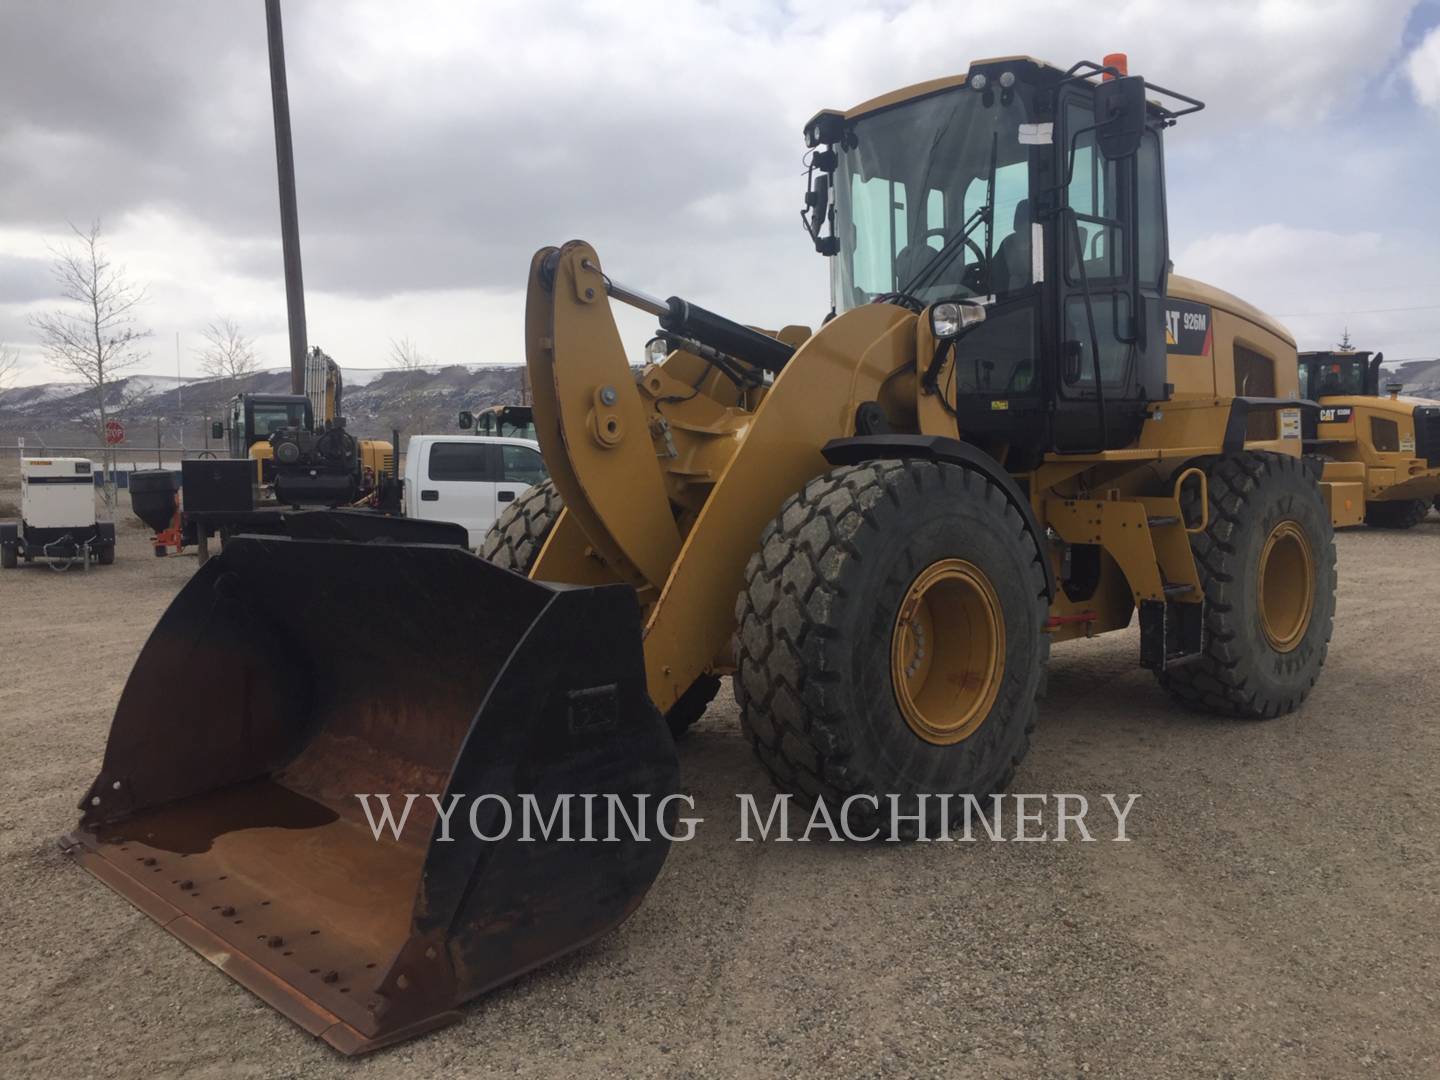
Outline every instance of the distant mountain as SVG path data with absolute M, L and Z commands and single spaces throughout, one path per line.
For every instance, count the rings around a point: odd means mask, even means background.
M 1387 365 L 1382 370 L 1381 384 L 1382 392 L 1387 382 L 1399 381 L 1403 384 L 1406 395 L 1440 400 L 1440 359 L 1433 360 L 1416 360 L 1394 365 Z
M 520 401 L 521 367 L 517 365 L 455 366 L 411 370 L 343 369 L 342 410 L 351 431 L 360 437 L 387 437 L 396 426 L 405 434 L 454 432 L 459 411 Z M 195 379 L 139 374 L 118 381 L 107 390 L 107 409 L 127 427 L 127 442 L 142 447 L 154 447 L 157 427 L 167 448 L 178 445 L 182 427 L 187 448 L 203 445 L 203 420 L 220 418 L 234 393 L 289 393 L 289 369 L 263 371 L 234 383 L 212 378 Z M 78 383 L 51 383 L 0 391 L 0 443 L 11 444 L 20 436 L 30 445 L 85 446 L 94 444 L 91 424 L 95 406 L 94 393 Z

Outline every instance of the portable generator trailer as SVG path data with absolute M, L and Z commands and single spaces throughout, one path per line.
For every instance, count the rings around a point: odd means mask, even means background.
M 115 560 L 115 524 L 96 521 L 93 463 L 86 458 L 59 458 L 25 458 L 21 460 L 21 515 L 19 521 L 0 522 L 0 568 L 14 569 L 22 559 L 26 563 L 39 559 L 47 561 L 54 570 L 65 570 L 76 564 L 87 570 L 92 562 L 107 566 Z
M 614 843 L 524 842 L 500 828 L 500 806 L 528 793 L 545 808 L 561 793 L 655 801 L 678 785 L 676 750 L 661 718 L 705 680 L 733 673 L 745 734 L 780 787 L 832 803 L 896 794 L 913 823 L 933 824 L 932 794 L 986 794 L 1007 785 L 1028 746 L 1051 643 L 1126 627 L 1139 609 L 1139 659 L 1181 703 L 1229 717 L 1264 719 L 1296 709 L 1320 675 L 1333 620 L 1336 559 L 1318 460 L 1303 456 L 1294 341 L 1281 326 L 1236 298 L 1169 273 L 1161 158 L 1163 129 L 1199 106 L 1107 64 L 1061 68 L 1009 57 L 812 120 L 808 226 L 833 269 L 835 316 L 818 328 L 762 333 L 677 298 L 658 300 L 608 277 L 594 248 L 578 241 L 536 252 L 527 285 L 526 338 L 537 431 L 560 508 L 528 545 L 498 544 L 495 562 L 528 553 L 513 569 L 436 545 L 239 537 L 180 592 L 142 653 L 121 698 L 102 765 L 66 845 L 90 870 L 287 1016 L 346 1053 L 366 1051 L 456 1019 L 461 1003 L 609 930 L 637 907 L 666 857 L 666 839 L 621 831 Z M 444 834 L 423 800 L 398 836 L 370 834 L 356 792 L 494 794 L 472 830 Z M 671 352 L 634 379 L 610 308 L 620 301 L 656 315 Z M 178 685 L 207 688 L 204 723 L 160 707 Z M 394 634 L 370 633 L 376 611 Z
M 1300 392 L 1318 403 L 1318 409 L 1307 417 L 1306 448 L 1325 459 L 1325 478 L 1340 498 L 1364 509 L 1364 523 L 1374 528 L 1409 529 L 1424 520 L 1433 504 L 1440 510 L 1440 402 L 1401 395 L 1398 384 L 1382 395 L 1381 381 L 1383 353 L 1338 349 L 1299 353 Z

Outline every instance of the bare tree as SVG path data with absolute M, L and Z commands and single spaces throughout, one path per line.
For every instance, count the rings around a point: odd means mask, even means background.
M 103 244 L 100 224 L 96 220 L 86 231 L 70 224 L 77 239 L 64 248 L 52 249 L 54 275 L 69 306 L 33 316 L 30 321 L 40 337 L 43 348 L 54 365 L 79 377 L 94 393 L 95 404 L 92 417 L 106 467 L 106 478 L 103 490 L 107 508 L 114 514 L 114 451 L 104 443 L 106 424 L 118 407 L 125 407 L 113 390 L 118 375 L 141 360 L 140 342 L 151 334 L 136 323 L 137 308 L 146 300 L 145 289 L 132 282 L 110 259 Z
M 197 352 L 202 368 L 210 376 L 226 381 L 229 392 L 233 393 L 236 382 L 258 371 L 259 362 L 251 339 L 246 336 L 235 321 L 227 316 L 211 322 L 202 333 L 206 345 Z
M 388 360 L 392 366 L 405 370 L 415 370 L 432 362 L 421 353 L 408 337 L 397 340 L 391 339 Z
M 0 342 L 0 390 L 7 387 L 19 367 L 20 359 L 18 351 L 4 342 Z

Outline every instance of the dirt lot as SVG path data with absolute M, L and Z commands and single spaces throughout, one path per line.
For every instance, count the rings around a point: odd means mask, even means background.
M 53 841 L 75 822 L 74 804 L 97 770 L 113 705 L 148 630 L 195 565 L 192 558 L 153 559 L 137 523 L 126 524 L 116 565 L 83 575 L 30 567 L 0 574 L 0 1063 L 4 1077 L 92 1076 L 827 1075 L 1433 1076 L 1440 1072 L 1440 726 L 1435 723 L 1440 687 L 1440 518 L 1402 535 L 1355 531 L 1340 536 L 1341 605 L 1327 673 L 1302 712 L 1267 724 L 1229 724 L 1177 711 L 1136 663 L 1135 631 L 1056 650 L 1048 705 L 1015 789 L 1023 792 L 1140 793 L 1127 844 L 736 844 L 735 792 L 769 790 L 740 735 L 727 692 L 681 750 L 684 781 L 706 819 L 695 842 L 677 845 L 647 903 L 619 932 L 472 1005 L 459 1026 L 352 1063 L 283 1020 L 62 856 Z

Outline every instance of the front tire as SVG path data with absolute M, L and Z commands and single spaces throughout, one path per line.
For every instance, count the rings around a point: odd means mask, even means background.
M 1429 509 L 1423 499 L 1367 502 L 1364 521 L 1368 527 L 1393 530 L 1404 530 L 1409 529 L 1420 523 L 1428 515 Z
M 1035 539 L 1002 491 L 979 472 L 949 463 L 886 460 L 840 468 L 818 477 L 789 499 L 762 535 L 760 550 L 751 558 L 737 606 L 738 637 L 735 688 L 743 730 L 778 788 L 826 801 L 835 810 L 851 795 L 876 796 L 880 807 L 851 803 L 851 821 L 875 828 L 888 819 L 891 793 L 904 814 L 914 814 L 925 794 L 985 796 L 1006 787 L 1027 750 L 1049 643 L 1042 630 L 1047 611 L 1045 579 Z M 928 828 L 942 813 L 938 799 L 924 802 Z
M 9 545 L 4 545 L 0 547 L 0 568 L 7 569 L 12 569 L 17 567 L 18 563 L 17 549 L 13 546 Z
M 522 574 L 528 574 L 563 508 L 563 501 L 551 480 L 547 479 L 525 491 L 505 510 L 488 531 L 480 549 L 481 556 L 490 562 Z
M 1159 673 L 1160 684 L 1186 706 L 1236 718 L 1269 719 L 1292 711 L 1304 701 L 1324 665 L 1333 624 L 1336 580 L 1333 527 L 1316 481 L 1299 458 L 1266 453 L 1243 453 L 1200 463 L 1208 474 L 1209 520 L 1206 530 L 1190 537 L 1206 604 L 1203 649 L 1200 659 Z

